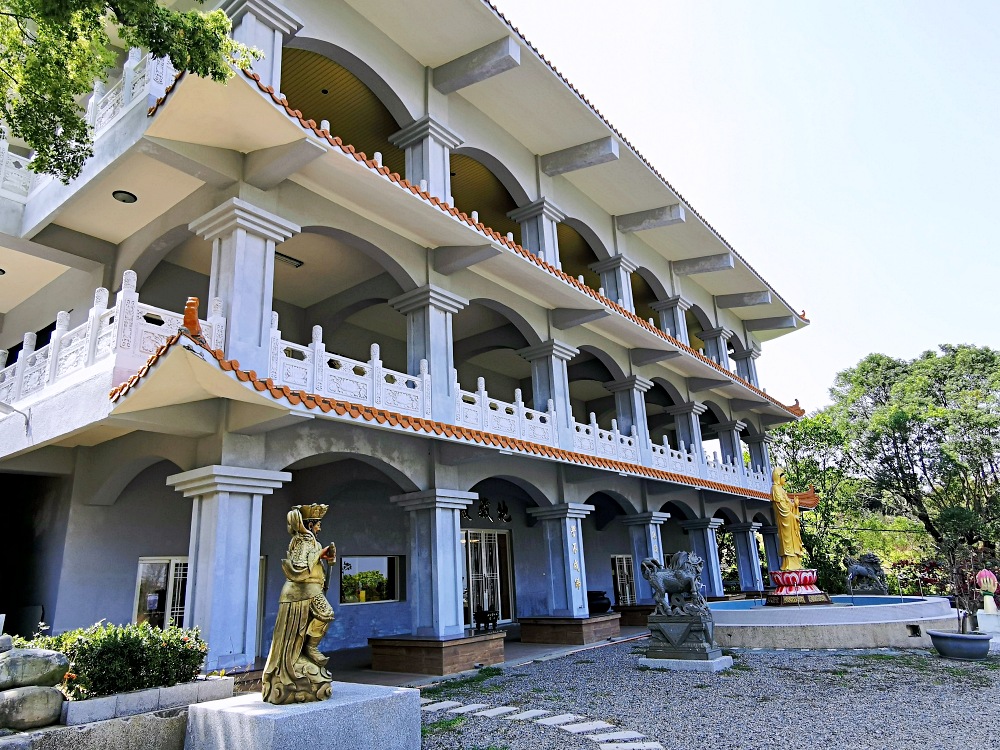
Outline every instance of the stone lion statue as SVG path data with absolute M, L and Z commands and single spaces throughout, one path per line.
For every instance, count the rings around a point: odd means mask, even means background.
M 874 553 L 864 553 L 856 560 L 850 556 L 846 556 L 843 561 L 847 570 L 846 585 L 848 592 L 854 593 L 854 585 L 857 581 L 859 591 L 877 591 L 884 595 L 888 595 L 888 588 L 885 573 L 883 572 L 880 559 Z
M 668 566 L 664 566 L 660 561 L 654 558 L 645 558 L 641 564 L 642 575 L 649 583 L 653 593 L 653 598 L 656 605 L 655 614 L 664 615 L 700 614 L 708 611 L 707 603 L 701 593 L 701 573 L 705 562 L 695 554 L 684 551 L 679 551 L 671 556 Z

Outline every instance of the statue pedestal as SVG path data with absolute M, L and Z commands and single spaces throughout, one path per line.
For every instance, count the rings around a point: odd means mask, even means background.
M 650 631 L 650 642 L 646 652 L 646 658 L 639 659 L 639 665 L 650 668 L 680 671 L 718 671 L 733 666 L 732 657 L 723 655 L 721 650 L 714 641 L 714 621 L 711 615 L 660 615 L 652 614 L 646 620 Z
M 777 588 L 773 592 L 769 592 L 766 598 L 766 606 L 779 606 L 825 604 L 831 604 L 830 596 L 816 586 L 817 572 L 814 568 L 810 570 L 775 571 L 769 573 L 772 581 Z
M 184 750 L 226 750 L 233 747 L 242 750 L 278 750 L 319 747 L 341 750 L 419 750 L 421 743 L 419 690 L 334 682 L 332 697 L 323 701 L 284 705 L 275 705 L 263 702 L 260 693 L 246 694 L 228 699 L 192 705 L 189 710 Z

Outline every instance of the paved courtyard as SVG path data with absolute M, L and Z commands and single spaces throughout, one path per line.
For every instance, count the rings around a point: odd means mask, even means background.
M 919 748 L 923 750 L 988 747 L 994 743 L 998 724 L 989 720 L 1000 700 L 1000 654 L 980 664 L 946 661 L 925 651 L 733 651 L 734 669 L 721 673 L 680 673 L 638 669 L 637 662 L 646 640 L 634 640 L 510 668 L 487 668 L 474 677 L 444 682 L 423 690 L 424 750 L 668 750 L 798 748 Z

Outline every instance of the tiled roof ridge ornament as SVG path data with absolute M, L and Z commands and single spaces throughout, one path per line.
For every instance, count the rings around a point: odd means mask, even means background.
M 200 301 L 198 297 L 194 296 L 189 296 L 185 305 L 181 330 L 188 334 L 192 339 L 207 347 L 207 342 L 203 335 L 199 318 L 199 311 Z

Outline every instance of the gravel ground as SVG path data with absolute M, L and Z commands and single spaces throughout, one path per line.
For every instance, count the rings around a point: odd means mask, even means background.
M 647 641 L 631 641 L 502 670 L 492 670 L 473 679 L 447 682 L 423 694 L 426 698 L 551 711 L 555 714 L 570 713 L 616 725 L 603 731 L 631 730 L 647 736 L 630 742 L 658 742 L 666 749 L 705 750 L 779 748 L 783 750 L 831 748 L 944 750 L 995 747 L 996 722 L 982 721 L 1000 706 L 1000 654 L 982 663 L 951 662 L 923 651 L 733 651 L 734 668 L 722 673 L 688 673 L 638 669 L 637 661 Z M 529 721 L 450 714 L 446 711 L 424 712 L 424 750 L 600 750 L 599 742 Z

